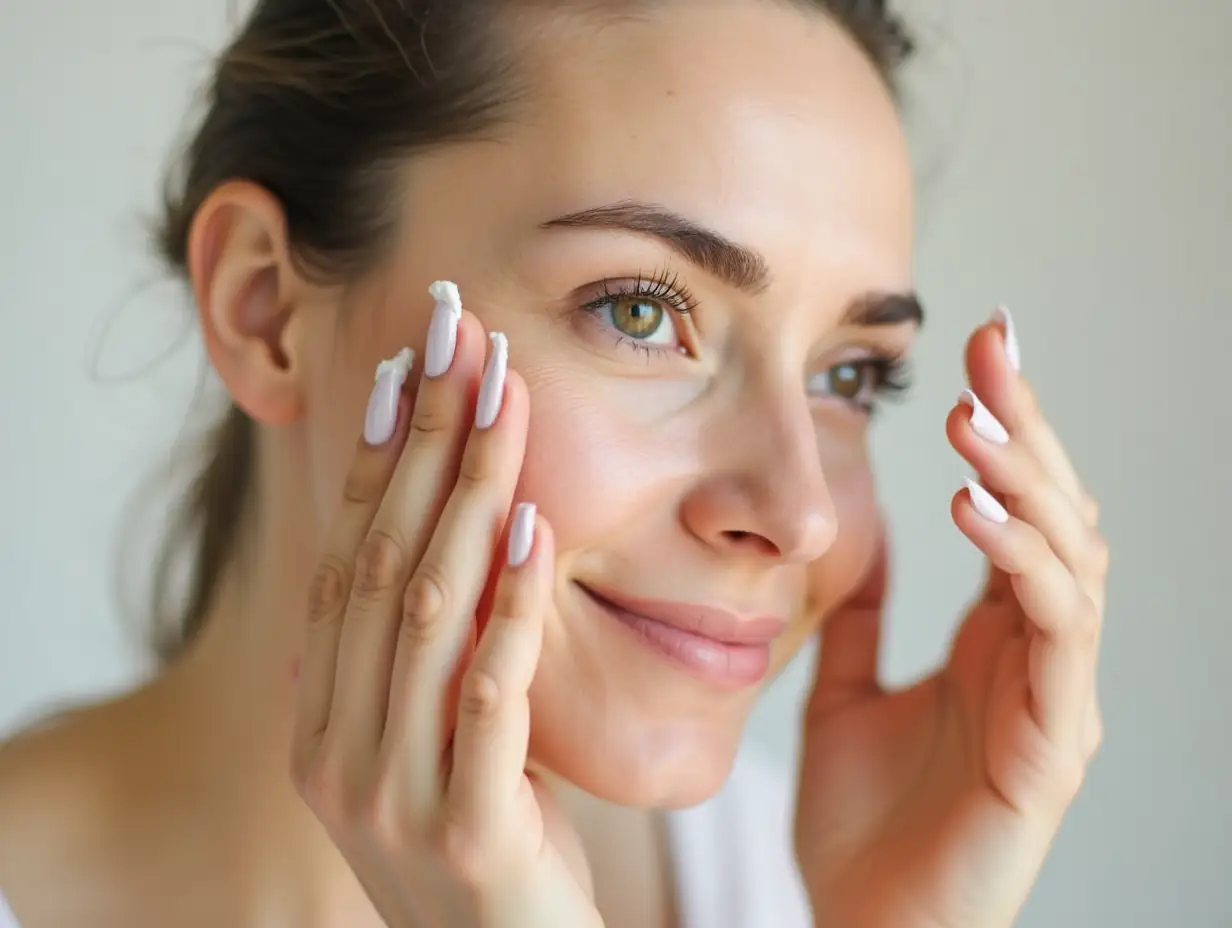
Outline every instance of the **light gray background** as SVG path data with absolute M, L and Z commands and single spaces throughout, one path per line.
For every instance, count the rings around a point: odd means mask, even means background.
M 1232 748 L 1226 691 L 1232 624 L 1227 596 L 1232 514 L 1222 370 L 1232 349 L 1232 3 L 1227 0 L 907 0 L 926 46 L 909 94 L 921 176 L 920 283 L 930 308 L 914 401 L 886 416 L 877 433 L 878 466 L 895 533 L 896 587 L 886 668 L 895 679 L 909 679 L 937 658 L 980 573 L 978 556 L 948 521 L 948 500 L 965 470 L 942 436 L 942 420 L 962 382 L 960 355 L 965 334 L 1002 299 L 1017 311 L 1028 372 L 1103 508 L 1114 563 L 1101 683 L 1109 735 L 1021 923 L 1025 926 L 1232 926 Z M 184 329 L 184 299 L 172 285 L 132 289 L 151 278 L 140 219 L 155 203 L 157 179 L 206 60 L 234 15 L 221 0 L 9 0 L 0 14 L 0 301 L 1 516 L 0 732 L 55 700 L 97 693 L 128 682 L 139 672 L 111 591 L 116 535 L 129 497 L 182 428 L 202 364 L 195 340 L 154 365 Z M 757 714 L 752 734 L 786 757 L 794 750 L 795 708 L 809 670 L 807 655 L 774 689 Z

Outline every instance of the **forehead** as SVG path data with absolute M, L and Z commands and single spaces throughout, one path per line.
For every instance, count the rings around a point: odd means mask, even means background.
M 828 16 L 777 0 L 682 0 L 642 6 L 625 16 L 596 14 L 582 7 L 523 5 L 507 31 L 521 86 L 516 114 L 499 145 L 474 149 L 468 171 L 470 193 L 524 228 L 577 210 L 632 200 L 659 204 L 763 251 L 773 266 L 815 266 L 819 252 L 852 265 L 879 264 L 871 273 L 890 276 L 910 265 L 912 181 L 908 154 L 895 104 L 880 75 L 852 39 Z
M 880 75 L 842 28 L 824 14 L 769 0 L 680 1 L 646 6 L 640 13 L 618 18 L 587 14 L 527 16 L 520 26 L 527 54 L 525 112 L 516 135 L 535 172 L 527 189 L 536 191 L 546 211 L 564 211 L 631 198 L 661 202 L 742 240 L 759 239 L 763 248 L 799 248 L 813 235 L 854 248 L 865 238 L 873 248 L 908 253 L 911 240 L 911 171 L 896 107 Z

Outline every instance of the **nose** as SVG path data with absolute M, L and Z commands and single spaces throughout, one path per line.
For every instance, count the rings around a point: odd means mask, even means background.
M 709 443 L 714 466 L 684 498 L 681 515 L 689 532 L 718 552 L 769 558 L 791 563 L 806 563 L 821 557 L 835 541 L 838 525 L 833 501 L 822 470 L 815 429 L 806 401 L 798 391 L 784 392 L 768 401 L 748 403 L 746 413 L 727 422 Z

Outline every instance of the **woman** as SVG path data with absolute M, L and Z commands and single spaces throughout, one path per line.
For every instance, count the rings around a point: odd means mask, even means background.
M 875 679 L 886 544 L 867 454 L 868 424 L 884 394 L 896 391 L 922 313 L 912 291 L 912 182 L 892 87 L 911 42 L 883 2 L 623 2 L 263 0 L 218 63 L 206 114 L 168 201 L 162 251 L 191 284 L 207 354 L 233 402 L 194 500 L 200 548 L 181 635 L 161 675 L 137 692 L 15 739 L 0 758 L 0 882 L 23 925 L 672 926 L 1006 926 L 1015 919 L 1101 734 L 1093 683 L 1106 560 L 1091 503 L 1033 401 L 1007 312 L 974 332 L 966 349 L 967 391 L 944 423 L 950 442 L 981 476 L 954 495 L 953 521 L 991 561 L 990 579 L 938 674 L 903 692 L 884 691 Z M 793 838 L 777 831 L 775 786 L 735 759 L 742 729 L 759 690 L 819 628 L 823 650 L 806 716 Z

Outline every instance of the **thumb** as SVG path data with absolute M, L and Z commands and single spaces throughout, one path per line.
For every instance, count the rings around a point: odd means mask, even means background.
M 813 690 L 809 700 L 808 715 L 825 715 L 851 702 L 880 694 L 882 690 L 878 673 L 881 633 L 889 573 L 888 534 L 883 525 L 873 555 L 862 582 L 853 594 L 825 619 L 820 635 L 820 651 Z

